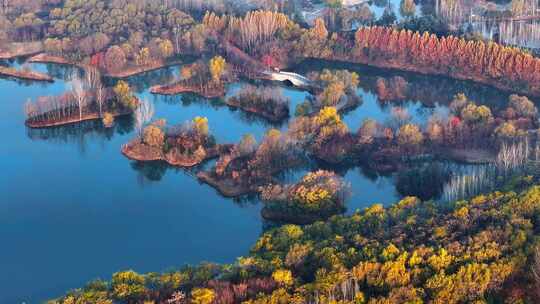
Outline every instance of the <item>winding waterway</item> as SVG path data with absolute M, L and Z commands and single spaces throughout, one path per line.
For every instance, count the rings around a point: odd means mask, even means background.
M 228 263 L 246 253 L 265 227 L 260 215 L 260 203 L 254 198 L 235 200 L 223 198 L 211 187 L 199 183 L 191 171 L 169 167 L 161 163 L 142 164 L 129 161 L 120 152 L 120 147 L 136 135 L 130 118 L 117 121 L 113 129 L 105 129 L 97 122 L 43 130 L 29 130 L 24 125 L 23 103 L 28 99 L 63 93 L 66 85 L 63 79 L 65 67 L 35 64 L 33 68 L 54 75 L 56 82 L 51 84 L 17 82 L 10 79 L 0 79 L 0 129 L 3 135 L 3 143 L 0 152 L 0 223 L 1 263 L 0 282 L 0 303 L 37 303 L 56 296 L 96 278 L 108 279 L 114 271 L 132 268 L 138 272 L 161 271 L 187 263 L 213 262 Z M 212 132 L 219 142 L 237 142 L 245 133 L 250 133 L 260 140 L 270 125 L 262 120 L 229 108 L 218 101 L 210 101 L 187 94 L 172 97 L 154 96 L 148 92 L 149 86 L 174 78 L 179 67 L 171 67 L 129 79 L 139 97 L 152 101 L 155 106 L 155 118 L 165 118 L 170 124 L 181 123 L 196 116 L 207 116 Z M 376 203 L 389 204 L 399 199 L 394 176 L 377 176 L 358 167 L 339 171 L 352 186 L 353 195 L 348 206 L 349 212 Z M 402 76 L 413 84 L 431 80 L 427 77 L 355 67 L 361 76 L 362 84 L 358 91 L 364 103 L 343 118 L 352 131 L 356 131 L 364 119 L 369 117 L 382 121 L 390 117 L 391 105 L 381 106 L 371 86 L 377 77 Z M 404 100 L 400 104 L 408 110 L 415 122 L 422 123 L 436 110 L 444 114 L 446 102 L 458 91 L 478 91 L 475 85 L 443 79 L 439 86 L 449 93 L 438 100 Z M 283 93 L 291 99 L 291 110 L 305 99 L 308 93 L 282 86 Z M 493 104 L 492 94 L 503 100 L 506 95 L 485 87 L 486 94 L 476 97 L 478 103 Z M 228 96 L 233 94 L 246 82 L 242 81 L 228 86 Z M 319 65 L 309 64 L 310 69 L 320 69 Z M 287 123 L 277 127 L 285 130 Z

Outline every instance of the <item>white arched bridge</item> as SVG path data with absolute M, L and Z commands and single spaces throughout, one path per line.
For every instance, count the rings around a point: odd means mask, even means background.
M 309 87 L 311 84 L 311 80 L 299 74 L 289 72 L 279 71 L 264 71 L 263 73 L 268 76 L 272 80 L 276 81 L 287 82 L 297 87 Z

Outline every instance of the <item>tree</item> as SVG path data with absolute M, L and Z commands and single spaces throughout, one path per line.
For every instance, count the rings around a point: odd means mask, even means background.
M 360 138 L 361 143 L 371 143 L 373 140 L 377 132 L 379 126 L 378 125 L 376 121 L 372 119 L 368 119 L 364 120 L 359 130 L 358 131 L 358 135 Z
M 339 81 L 337 82 L 333 82 L 329 84 L 328 85 L 324 90 L 321 95 L 321 99 L 323 107 L 324 106 L 337 106 L 338 103 L 345 93 L 345 86 L 343 82 Z
M 143 134 L 143 142 L 148 145 L 153 147 L 160 148 L 163 146 L 165 139 L 165 135 L 163 131 L 158 127 L 154 125 L 149 125 L 144 129 Z
M 140 49 L 138 54 L 136 54 L 135 60 L 137 65 L 141 66 L 144 65 L 148 64 L 150 60 L 150 49 L 146 47 Z
M 461 116 L 466 123 L 473 124 L 483 124 L 489 122 L 492 118 L 492 114 L 490 109 L 486 106 L 482 105 L 483 106 L 478 106 L 473 103 L 469 103 L 466 107 L 463 108 L 461 112 Z
M 498 139 L 505 140 L 511 140 L 518 136 L 518 131 L 514 124 L 507 122 L 505 122 L 499 126 L 495 129 L 495 134 Z
M 255 151 L 257 147 L 257 143 L 254 136 L 250 134 L 245 134 L 242 138 L 240 142 L 237 147 L 238 147 L 238 152 L 242 155 L 247 155 Z
M 105 96 L 105 90 L 102 83 L 101 79 L 101 75 L 96 67 L 89 67 L 84 70 L 85 77 L 84 82 L 85 91 L 88 93 L 92 93 L 92 97 L 94 97 L 96 103 L 98 104 L 100 118 L 102 114 L 102 108 Z
M 229 22 L 229 31 L 234 34 L 237 34 L 240 40 L 239 42 L 241 47 L 251 52 L 255 48 L 259 48 L 273 39 L 280 30 L 285 30 L 291 23 L 288 17 L 281 13 L 270 11 L 262 11 L 251 11 L 246 14 L 244 18 L 232 18 Z
M 420 128 L 416 125 L 409 123 L 404 125 L 399 129 L 397 137 L 398 144 L 401 146 L 413 148 L 419 145 L 423 142 L 424 138 Z
M 194 288 L 191 293 L 192 301 L 193 304 L 211 304 L 215 298 L 215 293 L 212 289 L 204 288 Z
M 416 11 L 416 6 L 414 0 L 401 0 L 400 9 L 400 13 L 405 17 L 413 17 Z
M 209 63 L 209 67 L 212 78 L 212 79 L 215 83 L 219 83 L 221 82 L 221 78 L 226 68 L 226 62 L 224 58 L 220 56 L 216 56 L 211 59 Z
M 191 78 L 192 78 L 193 74 L 192 72 L 193 72 L 190 66 L 186 65 L 185 65 L 181 67 L 180 71 L 180 75 L 183 80 L 187 80 Z
M 143 136 L 143 126 L 151 120 L 154 114 L 154 104 L 148 101 L 147 99 L 143 99 L 140 103 L 135 112 L 135 126 L 139 136 L 141 139 Z
M 79 119 L 82 120 L 82 111 L 85 106 L 87 106 L 88 100 L 87 92 L 85 91 L 83 81 L 81 80 L 77 71 L 75 71 L 69 76 L 70 80 L 69 85 L 71 89 L 71 93 L 73 97 L 76 101 L 78 106 L 79 112 Z
M 315 21 L 313 28 L 310 30 L 318 41 L 323 41 L 327 39 L 328 35 L 328 31 L 325 24 L 324 20 L 320 18 L 316 18 Z
M 114 295 L 117 299 L 124 300 L 133 300 L 137 298 L 145 293 L 146 289 L 144 285 L 144 277 L 136 272 L 129 270 L 131 271 L 118 272 L 113 274 L 112 278 L 111 287 Z
M 99 32 L 94 35 L 94 48 L 95 52 L 97 52 L 101 51 L 106 48 L 109 44 L 111 40 L 106 34 Z
M 342 7 L 342 0 L 325 0 L 326 3 L 328 7 L 337 9 Z
M 164 39 L 160 41 L 158 45 L 161 57 L 161 58 L 166 59 L 170 57 L 173 53 L 174 50 L 173 45 L 171 41 L 167 39 Z
M 402 107 L 393 107 L 391 110 L 391 115 L 388 122 L 389 126 L 395 130 L 396 130 L 400 128 L 411 120 L 411 117 L 407 109 Z
M 469 102 L 468 98 L 462 93 L 458 93 L 460 94 L 455 95 L 452 101 L 449 106 L 449 108 L 454 115 L 460 115 L 463 109 Z
M 393 10 L 388 7 L 383 11 L 383 13 L 380 18 L 376 21 L 377 25 L 384 26 L 389 26 L 393 25 L 396 21 L 397 19 L 396 15 Z
M 101 81 L 96 85 L 95 90 L 95 95 L 96 101 L 99 107 L 99 115 L 102 116 L 102 111 L 106 96 L 106 89 L 102 83 L 101 84 Z
M 207 136 L 209 131 L 208 123 L 208 119 L 205 117 L 200 117 L 198 116 L 193 119 L 193 126 L 197 133 L 201 136 Z
M 430 119 L 428 123 L 427 130 L 427 134 L 429 138 L 430 141 L 434 143 L 441 143 L 443 140 L 444 133 L 444 129 L 442 125 L 438 120 L 434 119 Z
M 117 100 L 125 107 L 134 110 L 137 106 L 137 100 L 132 94 L 131 89 L 128 83 L 122 80 L 117 83 L 113 89 L 113 90 L 116 95 Z
M 176 51 L 179 52 L 180 50 L 180 44 L 181 36 L 188 30 L 195 25 L 195 22 L 191 16 L 186 14 L 183 12 L 174 8 L 168 14 L 166 20 L 167 26 L 172 29 L 173 34 L 176 48 Z
M 20 15 L 14 20 L 13 25 L 15 28 L 23 38 L 23 39 L 30 40 L 34 39 L 36 36 L 40 35 L 42 30 L 41 28 L 44 24 L 43 20 L 37 17 L 35 13 L 25 13 Z
M 538 115 L 538 111 L 534 103 L 525 96 L 520 96 L 513 94 L 509 97 L 509 107 L 513 109 L 519 117 L 535 119 Z
M 111 46 L 107 51 L 105 55 L 105 64 L 108 71 L 117 71 L 121 69 L 125 66 L 126 62 L 126 57 L 124 52 L 121 47 L 117 46 Z
M 290 270 L 278 269 L 272 273 L 272 277 L 277 283 L 282 285 L 289 286 L 293 284 L 294 279 Z
M 113 127 L 112 126 L 114 122 L 114 117 L 111 113 L 107 112 L 105 113 L 104 114 L 102 120 L 103 125 L 107 128 Z

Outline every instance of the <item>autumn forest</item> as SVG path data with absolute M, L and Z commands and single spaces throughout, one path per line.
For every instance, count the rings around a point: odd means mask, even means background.
M 0 126 L 6 135 L 0 182 L 0 220 L 4 225 L 0 240 L 7 248 L 0 254 L 0 303 L 97 304 L 287 304 L 327 304 L 485 303 L 534 304 L 540 297 L 540 20 L 538 0 L 86 0 L 0 0 L 0 90 L 6 98 L 0 103 Z

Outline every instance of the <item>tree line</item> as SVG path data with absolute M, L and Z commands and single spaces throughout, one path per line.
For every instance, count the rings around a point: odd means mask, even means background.
M 438 37 L 434 34 L 414 32 L 407 30 L 396 30 L 391 28 L 377 27 L 364 27 L 355 32 L 355 50 L 353 54 L 347 54 L 351 60 L 392 65 L 403 68 L 477 80 L 490 80 L 499 82 L 510 87 L 514 85 L 522 90 L 536 92 L 540 91 L 540 59 L 519 49 L 505 46 L 493 42 L 471 41 L 452 36 L 444 37 Z

